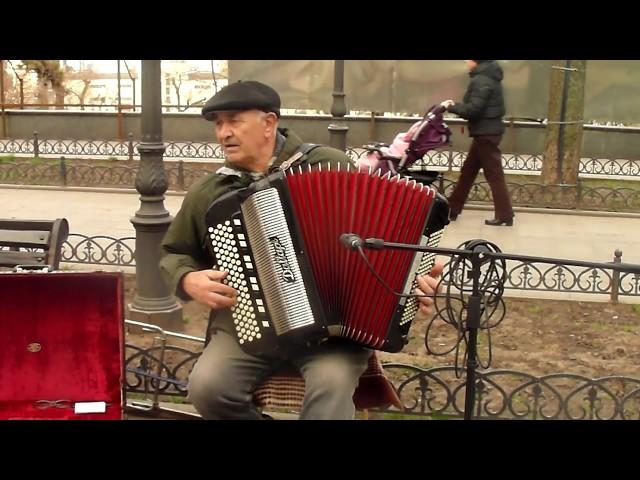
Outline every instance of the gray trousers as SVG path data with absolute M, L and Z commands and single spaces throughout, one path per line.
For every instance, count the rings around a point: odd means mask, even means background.
M 212 336 L 210 341 L 197 361 L 189 377 L 189 399 L 204 419 L 263 419 L 252 402 L 252 393 L 258 385 L 287 361 L 300 371 L 305 380 L 306 388 L 300 419 L 310 420 L 315 419 L 349 420 L 354 418 L 355 408 L 352 398 L 361 376 L 367 368 L 371 350 L 354 345 L 326 343 L 306 350 L 302 354 L 286 359 L 280 357 L 254 356 L 243 351 L 233 336 L 219 329 Z

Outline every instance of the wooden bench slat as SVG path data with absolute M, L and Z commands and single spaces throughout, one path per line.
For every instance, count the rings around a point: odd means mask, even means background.
M 41 230 L 7 230 L 0 228 L 0 246 L 35 248 L 44 248 L 48 246 L 49 242 L 50 232 Z
M 0 266 L 11 267 L 22 264 L 27 265 L 45 265 L 45 259 L 46 255 L 44 252 L 0 251 Z
M 55 222 L 54 221 L 36 220 L 22 220 L 16 219 L 14 220 L 0 219 L 0 229 L 7 230 L 34 230 L 51 231 L 52 228 Z

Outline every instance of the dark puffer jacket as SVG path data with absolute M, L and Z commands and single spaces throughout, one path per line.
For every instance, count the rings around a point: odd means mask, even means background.
M 505 113 L 505 108 L 502 87 L 503 71 L 499 64 L 493 60 L 479 63 L 475 69 L 469 73 L 471 80 L 463 99 L 463 103 L 456 103 L 447 110 L 456 114 L 468 121 L 469 136 L 490 135 L 504 134 L 504 127 L 502 120 Z

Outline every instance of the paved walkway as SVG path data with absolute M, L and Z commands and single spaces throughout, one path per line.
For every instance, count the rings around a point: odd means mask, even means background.
M 484 219 L 492 217 L 492 212 L 485 207 L 470 205 L 457 220 L 446 228 L 441 247 L 455 247 L 467 240 L 481 238 L 494 242 L 505 252 L 518 254 L 566 258 L 593 261 L 612 261 L 614 249 L 622 249 L 624 262 L 640 263 L 640 215 L 620 214 L 606 215 L 590 213 L 578 216 L 573 212 L 547 209 L 543 210 L 517 209 L 514 227 L 492 227 L 484 225 Z M 114 237 L 136 236 L 130 220 L 140 205 L 138 193 L 109 193 L 40 188 L 12 188 L 0 187 L 0 217 L 7 218 L 38 219 L 68 218 L 71 232 L 87 235 L 106 235 Z M 178 212 L 183 199 L 183 194 L 167 194 L 165 200 L 165 207 L 172 215 Z
M 511 227 L 492 227 L 484 225 L 484 219 L 492 217 L 491 207 L 470 205 L 446 230 L 440 246 L 454 248 L 471 239 L 484 239 L 495 243 L 506 253 L 601 262 L 612 262 L 615 249 L 622 249 L 624 262 L 640 264 L 640 215 L 628 214 L 605 214 L 594 212 L 579 215 L 572 211 L 544 209 L 516 209 L 515 225 Z M 21 188 L 13 187 L 0 187 L 0 218 L 43 219 L 66 217 L 70 225 L 70 232 L 92 236 L 103 235 L 119 238 L 136 235 L 130 220 L 140 205 L 138 194 L 130 191 L 125 193 L 121 190 L 90 192 L 72 188 L 62 190 L 56 187 Z M 169 193 L 165 199 L 165 207 L 172 215 L 178 212 L 184 195 Z

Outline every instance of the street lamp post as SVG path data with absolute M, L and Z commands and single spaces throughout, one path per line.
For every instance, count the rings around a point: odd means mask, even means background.
M 164 206 L 164 197 L 168 184 L 163 162 L 164 145 L 162 140 L 161 67 L 160 60 L 142 60 L 142 118 L 141 125 L 142 137 L 138 149 L 140 156 L 140 164 L 135 184 L 137 190 L 140 194 L 140 208 L 130 220 L 136 230 L 136 271 L 137 293 L 129 308 L 129 319 L 158 325 L 164 328 L 177 329 L 181 326 L 182 309 L 163 281 L 159 268 L 161 241 L 171 222 L 172 218 Z
M 344 117 L 346 114 L 344 86 L 344 60 L 334 60 L 334 81 L 333 102 L 331 108 L 332 120 L 328 128 L 330 136 L 330 145 L 335 148 L 346 151 L 346 139 L 349 128 L 344 121 Z

